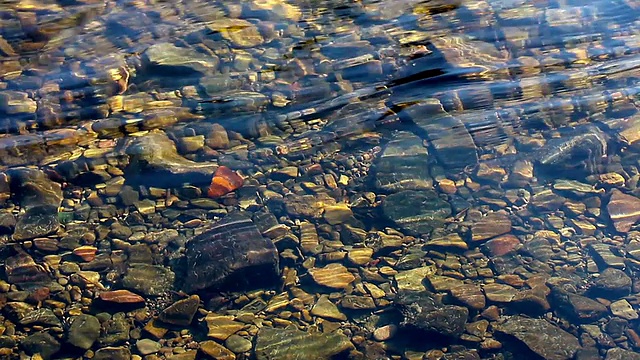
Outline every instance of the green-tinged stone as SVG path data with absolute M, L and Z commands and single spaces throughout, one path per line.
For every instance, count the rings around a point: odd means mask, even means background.
M 409 270 L 402 271 L 395 275 L 395 281 L 399 290 L 403 290 L 424 291 L 425 289 L 424 281 L 426 277 L 436 273 L 435 267 L 429 266 L 425 266 Z
M 86 350 L 90 348 L 100 335 L 100 322 L 95 316 L 83 314 L 73 318 L 67 337 L 67 341 L 72 345 Z
M 122 281 L 124 288 L 149 296 L 159 296 L 171 290 L 176 275 L 170 270 L 162 266 L 143 264 L 134 264 L 128 268 L 127 272 Z
M 433 186 L 433 181 L 429 172 L 429 160 L 427 148 L 423 145 L 423 141 L 420 137 L 408 132 L 399 132 L 394 137 L 387 145 L 383 152 L 376 163 L 375 168 L 374 179 L 376 187 L 386 191 L 419 190 L 431 189 Z
M 546 360 L 563 360 L 572 359 L 577 350 L 581 347 L 577 338 L 569 333 L 543 319 L 533 319 L 520 316 L 513 316 L 504 323 L 497 327 L 498 332 L 509 335 L 516 338 L 531 350 Z
M 279 329 L 264 327 L 258 333 L 255 348 L 255 355 L 257 360 L 327 360 L 331 359 L 335 356 L 346 353 L 354 349 L 354 346 L 348 338 L 340 332 L 324 333 L 310 333 L 293 329 Z
M 318 316 L 324 318 L 343 321 L 347 319 L 347 318 L 329 298 L 327 295 L 321 295 L 311 310 L 311 315 Z
M 432 228 L 441 227 L 444 223 L 445 218 L 451 215 L 451 208 L 449 204 L 438 196 L 435 191 L 418 191 L 408 190 L 389 195 L 383 202 L 382 209 L 385 217 L 394 222 L 402 229 L 411 234 L 417 235 L 431 232 Z

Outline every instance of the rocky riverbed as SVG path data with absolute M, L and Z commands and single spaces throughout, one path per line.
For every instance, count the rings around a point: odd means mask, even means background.
M 195 359 L 407 359 L 412 360 L 505 359 L 640 359 L 640 211 L 637 84 L 638 22 L 638 4 L 631 0 L 584 4 L 540 2 L 529 6 L 494 1 L 312 3 L 279 0 L 205 3 L 189 0 L 164 5 L 146 1 L 106 2 L 17 2 L 3 5 L 0 27 L 0 106 L 1 116 L 0 167 L 0 359 L 190 360 Z

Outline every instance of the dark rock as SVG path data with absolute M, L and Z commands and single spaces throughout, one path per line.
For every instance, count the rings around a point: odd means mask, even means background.
M 600 303 L 587 297 L 568 291 L 564 286 L 558 285 L 552 285 L 550 299 L 555 306 L 558 312 L 572 320 L 578 322 L 593 322 L 598 320 L 607 315 L 609 311 L 608 311 L 607 307 Z
M 624 271 L 612 268 L 606 268 L 594 282 L 590 290 L 594 295 L 610 299 L 617 299 L 621 297 L 629 295 L 630 291 L 631 291 L 632 281 L 630 277 L 626 275 Z
M 175 274 L 170 270 L 162 266 L 143 264 L 132 264 L 127 270 L 127 272 L 122 280 L 123 287 L 148 296 L 160 296 L 171 290 L 175 279 Z
M 543 319 L 533 319 L 520 316 L 514 316 L 495 328 L 497 332 L 515 337 L 527 347 L 545 360 L 567 360 L 572 359 L 574 355 L 580 347 L 579 341 L 576 337 Z
M 107 320 L 102 323 L 102 331 L 98 340 L 100 346 L 111 346 L 121 344 L 129 340 L 131 324 L 127 318 L 125 313 L 120 312 L 113 315 L 112 318 Z
M 20 345 L 25 352 L 30 355 L 40 354 L 44 360 L 52 359 L 50 358 L 61 349 L 61 345 L 53 336 L 46 332 L 39 332 L 30 335 L 21 340 Z
M 200 299 L 197 295 L 193 295 L 185 299 L 180 300 L 171 305 L 160 313 L 159 318 L 161 321 L 169 324 L 181 326 L 186 326 L 190 325 L 197 310 L 199 305 Z
M 264 327 L 258 333 L 254 352 L 257 360 L 274 360 L 286 358 L 289 360 L 328 360 L 333 358 L 338 355 L 344 354 L 354 349 L 354 346 L 346 336 L 338 332 L 324 333 L 310 333 L 289 328 L 283 329 L 279 329 Z
M 101 325 L 97 318 L 91 315 L 86 314 L 82 314 L 73 318 L 68 331 L 67 340 L 69 343 L 79 348 L 86 350 L 90 349 L 93 344 L 98 338 L 100 334 Z
M 7 212 L 4 212 L 0 213 L 0 233 L 12 233 L 14 229 L 16 224 L 16 220 L 15 216 L 11 213 Z
M 612 338 L 618 338 L 624 335 L 625 332 L 629 325 L 629 323 L 627 320 L 617 317 L 613 317 L 605 324 L 604 329 Z
M 19 319 L 19 324 L 25 326 L 40 325 L 44 325 L 60 327 L 63 325 L 60 320 L 54 313 L 51 309 L 43 308 L 39 308 L 41 309 L 36 309 L 28 313 L 24 316 Z
M 469 312 L 467 308 L 453 305 L 443 305 L 436 300 L 432 293 L 425 291 L 417 291 L 403 290 L 397 294 L 395 302 L 403 315 L 404 319 L 401 325 L 406 327 L 410 327 L 433 333 L 437 333 L 445 336 L 456 337 L 460 336 L 464 331 Z
M 175 143 L 162 131 L 156 130 L 144 136 L 133 138 L 126 146 L 126 153 L 129 157 L 130 163 L 126 170 L 128 181 L 144 184 L 148 186 L 165 187 L 171 187 L 177 184 L 187 183 L 195 185 L 204 185 L 210 183 L 213 175 L 218 168 L 217 164 L 195 162 L 187 159 L 178 154 Z
M 32 257 L 25 253 L 20 253 L 7 258 L 4 266 L 8 281 L 15 284 L 32 283 L 40 283 L 49 281 L 51 278 L 49 274 L 42 265 L 36 264 Z
M 383 202 L 382 210 L 385 217 L 393 222 L 402 229 L 413 235 L 429 233 L 433 228 L 442 226 L 444 223 L 444 219 L 451 215 L 451 209 L 450 205 L 439 197 L 435 191 L 418 191 L 408 190 L 389 195 Z
M 22 241 L 51 234 L 57 231 L 60 225 L 58 218 L 58 207 L 47 205 L 30 207 L 20 218 L 16 224 L 13 239 L 16 241 Z
M 49 179 L 45 173 L 39 170 L 28 168 L 15 168 L 7 171 L 7 174 L 10 178 L 11 192 L 16 195 L 16 200 L 25 211 L 18 221 L 13 236 L 14 240 L 20 241 L 48 235 L 54 232 L 59 228 L 58 211 L 63 198 L 61 185 Z
M 7 171 L 7 174 L 10 178 L 11 192 L 16 195 L 16 199 L 20 206 L 26 209 L 36 206 L 49 205 L 59 207 L 63 198 L 61 185 L 49 179 L 47 175 L 40 170 L 29 168 L 14 168 Z
M 279 279 L 278 253 L 274 244 L 269 238 L 263 237 L 250 218 L 242 213 L 237 212 L 230 214 L 203 233 L 192 238 L 187 244 L 186 250 L 187 272 L 186 279 L 182 286 L 185 291 L 190 292 L 206 289 L 216 290 L 246 288 L 258 285 L 262 287 Z

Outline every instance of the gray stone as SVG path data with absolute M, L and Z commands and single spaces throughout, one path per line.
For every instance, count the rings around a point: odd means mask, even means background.
M 623 271 L 615 268 L 606 268 L 594 282 L 590 290 L 594 295 L 611 299 L 617 299 L 630 294 L 632 283 L 631 278 Z
M 225 340 L 225 345 L 228 349 L 237 354 L 246 352 L 250 351 L 253 345 L 251 341 L 239 335 L 234 334 L 230 336 Z
M 171 290 L 175 279 L 175 274 L 170 270 L 162 266 L 145 264 L 132 264 L 127 270 L 127 272 L 122 280 L 123 287 L 130 290 L 149 296 L 159 296 Z
M 468 309 L 464 307 L 453 305 L 445 305 L 436 300 L 433 294 L 427 291 L 400 291 L 396 297 L 395 303 L 399 308 L 404 317 L 401 325 L 405 327 L 410 327 L 422 330 L 428 332 L 437 333 L 445 336 L 458 337 L 464 332 L 466 323 L 469 313 Z
M 90 349 L 99 336 L 100 335 L 101 325 L 97 318 L 91 315 L 86 314 L 82 314 L 73 318 L 68 331 L 67 340 L 69 343 L 77 347 L 85 350 Z
M 310 333 L 289 328 L 283 329 L 279 329 L 264 327 L 258 333 L 254 352 L 257 360 L 279 360 L 283 359 L 292 360 L 328 360 L 338 355 L 347 353 L 355 347 L 346 336 L 339 332 L 325 333 Z
M 160 75 L 183 74 L 202 72 L 215 68 L 218 64 L 218 59 L 214 57 L 208 57 L 192 49 L 179 47 L 169 43 L 158 43 L 152 45 L 143 52 L 142 57 L 148 70 Z
M 92 360 L 131 360 L 131 354 L 130 350 L 126 347 L 105 347 L 97 350 Z
M 496 331 L 516 338 L 527 347 L 545 360 L 567 360 L 572 359 L 574 355 L 580 347 L 579 341 L 576 337 L 543 319 L 537 319 L 527 318 L 520 316 L 513 316 L 501 325 L 497 326 Z
M 187 183 L 195 185 L 204 185 L 210 183 L 213 175 L 218 168 L 218 164 L 195 162 L 187 159 L 178 154 L 175 143 L 163 132 L 159 130 L 155 130 L 144 136 L 133 138 L 126 147 L 126 153 L 129 157 L 129 165 L 126 169 L 127 180 L 136 183 L 165 188 L 176 184 Z
M 127 318 L 125 313 L 120 312 L 113 315 L 112 318 L 107 320 L 102 323 L 103 330 L 98 340 L 101 346 L 110 346 L 122 343 L 129 340 L 131 324 Z
M 216 289 L 214 290 L 248 288 L 258 285 L 262 287 L 279 279 L 278 253 L 271 239 L 263 237 L 250 218 L 242 213 L 236 212 L 228 215 L 205 232 L 194 237 L 186 244 L 187 275 L 182 287 L 187 293 L 206 289 Z
M 56 340 L 53 336 L 46 332 L 39 332 L 30 335 L 26 337 L 20 341 L 20 346 L 27 354 L 31 355 L 40 354 L 42 358 L 46 360 L 51 359 L 53 355 L 59 351 L 61 347 L 60 343 Z
M 153 340 L 149 339 L 141 339 L 136 342 L 136 347 L 139 353 L 143 355 L 147 355 L 152 354 L 157 352 L 161 349 L 162 345 L 159 343 Z
M 606 355 L 605 360 L 640 360 L 640 353 L 634 351 L 617 348 L 612 348 L 607 351 Z
M 61 327 L 62 324 L 60 320 L 54 313 L 51 309 L 45 308 L 39 308 L 41 309 L 36 309 L 27 313 L 23 317 L 19 319 L 19 323 L 24 326 L 35 325 L 45 325 L 52 326 Z
M 25 168 L 14 168 L 7 171 L 10 181 L 11 192 L 15 195 L 17 201 L 24 210 L 25 208 L 25 213 L 20 217 L 15 226 L 15 231 L 13 235 L 14 240 L 21 241 L 48 235 L 59 229 L 58 210 L 63 199 L 61 185 L 49 179 L 45 173 L 37 169 Z
M 383 214 L 386 218 L 392 221 L 403 230 L 410 234 L 416 235 L 428 233 L 434 228 L 444 225 L 444 219 L 451 215 L 451 208 L 449 204 L 438 196 L 436 192 L 431 190 L 423 191 L 418 191 L 408 190 L 389 195 L 383 202 L 382 207 Z

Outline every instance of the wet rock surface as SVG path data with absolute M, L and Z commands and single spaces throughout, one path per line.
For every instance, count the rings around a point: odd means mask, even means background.
M 254 348 L 256 359 L 266 360 L 277 359 L 284 357 L 295 359 L 302 359 L 307 358 L 321 360 L 326 359 L 330 359 L 337 355 L 347 353 L 353 348 L 353 344 L 349 341 L 347 337 L 338 333 L 330 333 L 326 334 L 318 333 L 308 333 L 296 330 L 280 329 L 272 329 L 264 328 L 258 334 L 255 349 Z
M 359 2 L 322 4 L 283 0 L 236 2 L 48 2 L 35 0 L 3 3 L 0 31 L 0 252 L 0 359 L 58 358 L 158 360 L 311 358 L 316 359 L 633 359 L 640 348 L 638 321 L 638 146 L 637 61 L 638 7 L 633 1 L 553 2 Z
M 571 359 L 579 348 L 581 347 L 576 337 L 542 319 L 532 319 L 519 316 L 514 316 L 505 321 L 498 329 L 499 332 L 515 337 L 536 354 L 545 359 L 552 360 Z
M 222 290 L 226 287 L 237 288 L 256 286 L 257 284 L 264 285 L 270 282 L 274 283 L 279 277 L 278 254 L 272 241 L 262 236 L 252 221 L 246 214 L 234 213 L 228 215 L 205 232 L 189 240 L 186 250 L 186 278 L 183 286 L 185 290 L 189 292 L 207 289 Z

